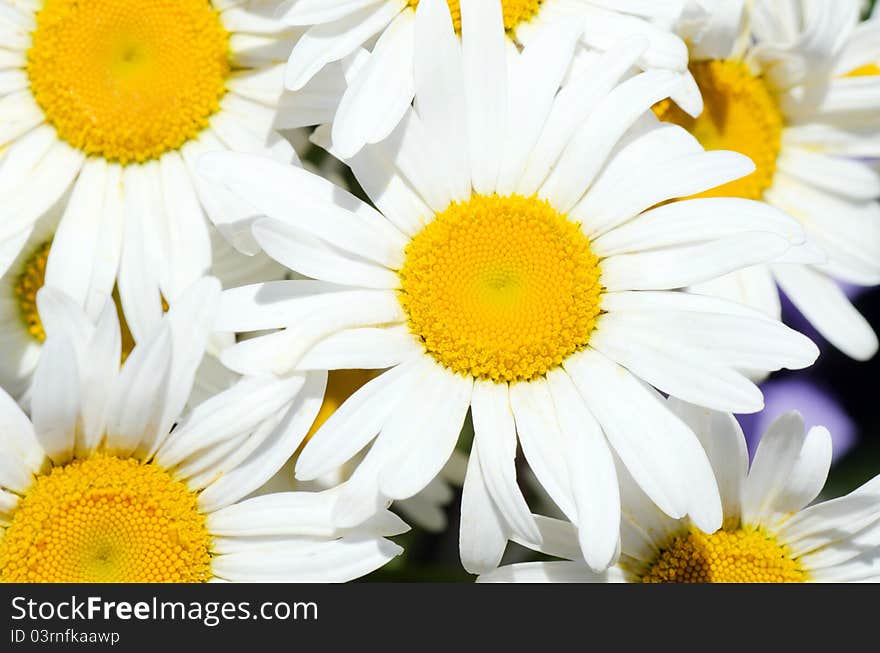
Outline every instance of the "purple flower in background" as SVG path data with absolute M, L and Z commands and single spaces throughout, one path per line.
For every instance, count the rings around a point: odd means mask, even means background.
M 833 444 L 833 460 L 838 460 L 856 444 L 858 437 L 856 426 L 854 422 L 835 398 L 809 379 L 798 377 L 770 380 L 761 386 L 765 397 L 765 408 L 761 413 L 737 416 L 747 439 L 750 455 L 752 457 L 762 435 L 778 416 L 790 410 L 798 410 L 803 415 L 808 428 L 819 425 L 827 427 L 831 433 Z

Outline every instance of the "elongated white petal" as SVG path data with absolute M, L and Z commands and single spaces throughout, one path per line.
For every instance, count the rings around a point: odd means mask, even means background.
M 871 326 L 849 301 L 839 286 L 830 278 L 818 270 L 804 266 L 788 265 L 773 266 L 774 276 L 786 294 L 798 308 L 826 339 L 839 349 L 856 360 L 868 360 L 878 351 L 878 338 Z
M 505 132 L 507 87 L 507 66 L 506 45 L 501 4 L 476 0 L 461 0 L 462 24 L 462 59 L 467 117 L 466 121 L 473 188 L 480 194 L 491 194 L 495 189 L 499 172 Z
M 770 515 L 776 498 L 783 490 L 804 442 L 805 428 L 802 416 L 793 410 L 778 418 L 763 436 L 756 452 L 754 461 L 743 490 L 743 522 L 749 524 L 761 524 L 763 519 Z
M 620 498 L 614 461 L 606 439 L 599 425 L 587 409 L 569 376 L 562 370 L 555 370 L 547 375 L 565 446 L 565 454 L 577 515 L 578 537 L 585 562 L 595 571 L 602 572 L 613 562 L 618 550 L 620 535 Z
M 401 446 L 392 451 L 381 471 L 379 484 L 383 494 L 393 499 L 403 499 L 411 497 L 424 488 L 441 470 L 451 455 L 456 443 L 470 403 L 473 384 L 472 378 L 459 376 L 431 362 L 424 384 L 411 390 L 420 392 L 420 401 L 414 396 L 398 405 L 394 413 L 383 429 L 382 438 Z
M 234 582 L 349 582 L 379 568 L 401 553 L 403 549 L 390 541 L 379 538 L 352 537 L 323 542 L 304 555 L 297 552 L 275 551 L 269 556 L 262 548 L 256 547 L 251 553 L 246 551 L 218 556 L 212 563 L 212 572 L 217 576 Z
M 599 422 L 616 452 L 641 488 L 661 509 L 672 517 L 679 518 L 690 512 L 693 520 L 703 530 L 711 532 L 720 527 L 722 519 L 720 498 L 709 461 L 693 432 L 666 407 L 657 396 L 626 371 L 595 351 L 587 350 L 570 358 L 564 366 L 593 414 Z
M 739 518 L 741 514 L 742 491 L 748 474 L 749 458 L 745 437 L 737 419 L 730 413 L 714 411 L 681 401 L 675 398 L 669 398 L 669 406 L 697 435 L 711 463 L 719 489 L 725 519 Z
M 478 450 L 474 448 L 471 453 L 465 478 L 462 498 L 459 543 L 461 560 L 464 567 L 469 573 L 478 574 L 487 572 L 495 568 L 500 564 L 507 542 L 507 527 L 494 502 L 486 485 Z

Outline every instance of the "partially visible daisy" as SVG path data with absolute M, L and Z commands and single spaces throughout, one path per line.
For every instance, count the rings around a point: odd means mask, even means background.
M 286 163 L 297 160 L 291 145 L 274 131 L 276 111 L 283 94 L 283 67 L 299 32 L 273 18 L 277 0 L 250 3 L 197 0 L 0 0 L 0 207 L 0 271 L 5 272 L 21 252 L 28 257 L 41 246 L 46 283 L 67 292 L 95 318 L 115 283 L 134 341 L 145 335 L 161 317 L 163 302 L 173 305 L 184 289 L 211 270 L 218 257 L 212 245 L 210 220 L 232 230 L 245 209 L 221 188 L 213 187 L 194 175 L 193 164 L 205 152 L 230 151 L 266 154 Z M 54 207 L 62 214 L 49 248 L 46 238 L 34 242 L 37 221 Z
M 763 396 L 742 372 L 809 366 L 819 353 L 809 340 L 758 312 L 726 301 L 678 292 L 679 288 L 785 254 L 805 240 L 797 222 L 762 203 L 714 198 L 675 203 L 666 200 L 712 188 L 753 171 L 751 161 L 736 153 L 706 153 L 684 129 L 659 123 L 648 108 L 682 85 L 681 74 L 653 70 L 622 81 L 649 44 L 643 39 L 624 41 L 598 60 L 593 71 L 560 85 L 568 66 L 565 40 L 546 38 L 513 54 L 508 48 L 499 5 L 464 3 L 463 52 L 445 4 L 423 0 L 415 20 L 416 37 L 436 65 L 417 68 L 415 105 L 388 141 L 364 148 L 349 164 L 378 210 L 303 169 L 244 154 L 204 156 L 201 171 L 251 204 L 254 238 L 272 258 L 311 278 L 248 286 L 224 292 L 217 328 L 240 332 L 279 329 L 223 351 L 222 361 L 239 373 L 287 375 L 298 370 L 385 369 L 338 408 L 300 454 L 296 477 L 307 481 L 331 472 L 376 440 L 343 489 L 336 516 L 340 525 L 354 525 L 390 501 L 413 497 L 436 477 L 454 450 L 466 414 L 471 408 L 476 433 L 464 487 L 461 554 L 469 570 L 496 565 L 508 532 L 538 532 L 515 480 L 517 442 L 541 483 L 561 509 L 580 526 L 585 554 L 598 569 L 612 561 L 618 541 L 619 503 L 611 452 L 614 448 L 654 501 L 672 516 L 690 515 L 710 530 L 720 524 L 720 504 L 709 464 L 694 434 L 662 405 L 654 388 L 716 409 L 760 411 Z
M 46 334 L 38 309 L 37 296 L 46 282 L 46 270 L 60 216 L 58 207 L 36 222 L 27 242 L 0 281 L 0 323 L 2 330 L 0 337 L 0 386 L 26 406 L 29 400 L 29 392 L 33 375 Z M 212 273 L 226 287 L 235 287 L 243 284 L 284 278 L 286 270 L 263 254 L 247 257 L 234 249 L 212 228 L 212 246 L 213 250 Z M 235 343 L 235 333 L 213 333 L 208 343 L 207 354 L 199 368 L 191 398 L 196 404 L 231 385 L 240 377 L 220 364 L 216 357 L 222 349 Z M 121 357 L 124 362 L 136 343 L 123 313 L 118 294 L 114 294 L 121 324 Z M 163 301 L 163 310 L 168 310 L 168 304 Z
M 290 90 L 299 91 L 328 66 L 346 59 L 365 44 L 373 53 L 349 78 L 335 115 L 333 139 L 343 156 L 354 156 L 365 143 L 377 143 L 389 135 L 403 118 L 417 90 L 416 68 L 434 66 L 434 54 L 425 49 L 416 32 L 415 13 L 423 3 L 415 0 L 291 0 L 282 20 L 307 30 L 291 52 L 285 83 Z M 553 28 L 548 34 L 568 44 L 559 53 L 573 58 L 576 48 L 608 51 L 624 37 L 639 35 L 648 39 L 649 45 L 633 63 L 641 67 L 686 71 L 687 48 L 671 30 L 682 10 L 682 0 L 618 3 L 600 0 L 442 0 L 432 3 L 429 11 L 437 21 L 438 6 L 451 15 L 456 33 L 463 34 L 468 27 L 461 17 L 469 12 L 502 12 L 509 53 L 515 52 L 517 45 L 534 43 L 547 38 L 550 25 L 564 23 L 569 27 L 562 33 Z M 473 57 L 485 51 L 472 35 L 469 41 Z M 682 102 L 691 99 L 697 103 L 688 107 L 699 114 L 699 96 L 683 96 Z M 504 51 L 494 54 L 503 60 Z M 298 102 L 295 94 L 290 102 Z
M 619 564 L 600 575 L 592 571 L 579 555 L 575 530 L 564 521 L 539 518 L 544 541 L 520 543 L 568 561 L 536 562 L 506 566 L 480 577 L 481 582 L 695 582 L 728 583 L 880 582 L 880 475 L 844 497 L 809 505 L 824 487 L 832 456 L 831 436 L 825 427 L 815 427 L 805 433 L 804 421 L 796 411 L 781 416 L 763 436 L 750 470 L 743 433 L 732 415 L 703 410 L 680 402 L 671 402 L 676 413 L 694 428 L 709 455 L 718 483 L 724 507 L 724 526 L 708 534 L 688 519 L 674 520 L 662 513 L 631 483 L 625 483 L 621 557 Z
M 734 150 L 749 155 L 758 167 L 754 174 L 702 195 L 707 196 L 729 195 L 765 201 L 789 213 L 803 223 L 815 251 L 813 257 L 786 260 L 747 269 L 693 289 L 697 292 L 717 295 L 748 303 L 775 317 L 780 317 L 779 286 L 820 333 L 837 348 L 859 361 L 871 358 L 878 350 L 878 339 L 870 325 L 851 304 L 838 282 L 869 286 L 880 284 L 880 174 L 853 157 L 880 157 L 880 19 L 859 23 L 860 3 L 856 0 L 811 2 L 804 0 L 790 2 L 727 0 L 692 0 L 680 28 L 691 46 L 691 70 L 703 95 L 706 110 L 695 120 L 668 102 L 655 108 L 663 119 L 685 126 L 708 149 Z
M 220 287 L 215 280 L 205 279 L 186 292 L 146 339 L 136 346 L 120 371 L 120 335 L 114 303 L 108 300 L 95 326 L 70 298 L 49 287 L 39 294 L 40 310 L 48 319 L 48 337 L 36 372 L 31 422 L 7 394 L 0 392 L 0 413 L 4 425 L 0 448 L 0 582 L 69 582 L 348 581 L 375 570 L 400 553 L 400 548 L 382 537 L 407 530 L 398 517 L 382 511 L 360 529 L 340 530 L 330 522 L 335 493 L 282 493 L 241 501 L 278 469 L 305 434 L 319 407 L 324 375 L 311 373 L 283 379 L 248 379 L 181 416 L 208 337 Z M 275 408 L 293 404 L 282 420 Z
M 447 526 L 446 508 L 454 496 L 454 487 L 460 488 L 463 484 L 467 460 L 465 455 L 456 450 L 438 475 L 421 491 L 411 498 L 396 502 L 393 507 L 411 524 L 432 532 L 442 532 Z M 312 437 L 348 398 L 380 373 L 376 370 L 334 370 L 329 372 L 326 389 L 321 407 L 300 448 L 304 447 Z M 278 491 L 321 491 L 334 488 L 346 482 L 363 458 L 364 451 L 345 463 L 312 481 L 296 481 L 294 471 L 298 455 L 294 456 L 276 475 L 259 490 L 259 494 Z

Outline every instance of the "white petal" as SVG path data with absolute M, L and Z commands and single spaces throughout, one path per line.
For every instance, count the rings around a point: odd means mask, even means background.
M 332 22 L 316 25 L 310 29 L 299 39 L 290 56 L 285 82 L 288 89 L 297 90 L 301 88 L 328 63 L 340 60 L 386 27 L 401 10 L 403 6 L 402 0 L 374 4 Z
M 360 328 L 341 331 L 323 340 L 305 354 L 297 366 L 298 370 L 321 369 L 326 370 L 349 369 L 383 369 L 390 368 L 422 354 L 423 350 L 405 325 L 382 328 Z
M 461 0 L 462 24 L 462 58 L 467 116 L 466 125 L 468 137 L 472 182 L 475 190 L 482 194 L 490 194 L 495 190 L 504 140 L 504 128 L 506 119 L 507 73 L 506 38 L 503 26 L 501 3 L 485 2 L 478 0 Z
M 415 50 L 415 65 L 416 103 L 417 111 L 428 134 L 433 135 L 428 144 L 433 148 L 433 155 L 443 162 L 448 178 L 448 190 L 451 196 L 462 200 L 468 198 L 471 190 L 471 179 L 468 147 L 467 130 L 461 128 L 466 119 L 465 93 L 461 47 L 453 26 L 448 6 L 443 0 L 427 0 L 418 4 L 416 16 L 416 39 L 419 46 Z
M 792 244 L 804 243 L 806 237 L 800 224 L 782 211 L 762 202 L 730 198 L 703 198 L 674 202 L 645 212 L 636 219 L 603 234 L 593 241 L 591 247 L 598 256 L 606 257 L 618 254 L 631 253 L 682 244 L 734 237 L 748 231 L 773 233 L 788 240 Z
M 781 416 L 772 424 L 759 443 L 751 469 L 743 491 L 743 522 L 747 524 L 762 524 L 764 519 L 770 516 L 777 498 L 784 490 L 786 482 L 794 466 L 804 442 L 805 428 L 802 416 L 794 410 Z
M 627 372 L 596 352 L 588 350 L 570 358 L 564 365 L 588 406 L 601 425 L 614 449 L 641 488 L 665 512 L 676 519 L 688 514 L 701 529 L 711 532 L 721 526 L 722 518 L 720 498 L 709 461 L 693 432 L 664 406 L 655 394 Z
M 636 76 L 622 83 L 601 100 L 572 138 L 549 177 L 540 190 L 540 196 L 551 201 L 558 210 L 567 212 L 576 205 L 601 169 L 616 143 L 622 136 L 650 106 L 669 96 L 681 83 L 681 77 L 677 74 L 664 71 L 651 71 Z
M 400 280 L 397 274 L 379 265 L 341 250 L 303 231 L 281 221 L 269 218 L 255 220 L 252 227 L 253 236 L 266 254 L 282 265 L 308 277 L 339 284 L 371 288 L 392 289 L 399 286 Z
M 820 271 L 807 266 L 789 265 L 775 265 L 772 269 L 776 279 L 786 294 L 817 330 L 836 347 L 856 360 L 868 360 L 878 351 L 878 338 L 871 326 L 849 301 L 839 286 L 829 277 Z
M 599 425 L 587 409 L 570 378 L 563 370 L 555 370 L 547 375 L 565 446 L 565 458 L 568 466 L 574 500 L 577 512 L 578 537 L 585 562 L 595 571 L 602 572 L 613 562 L 618 550 L 620 535 L 620 497 L 614 461 L 607 442 Z
M 260 548 L 250 552 L 242 552 L 218 556 L 212 563 L 212 572 L 217 576 L 234 582 L 322 582 L 348 582 L 376 570 L 401 553 L 403 549 L 389 541 L 379 538 L 344 538 L 326 542 L 305 554 L 284 551 L 283 547 L 269 555 Z
M 395 445 L 380 473 L 379 484 L 383 494 L 394 499 L 403 499 L 411 497 L 424 488 L 441 470 L 451 455 L 459 436 L 471 399 L 473 380 L 453 373 L 431 362 L 423 384 L 410 388 L 410 398 L 400 403 L 383 429 L 382 438 Z
M 571 520 L 575 520 L 577 516 L 569 473 L 565 458 L 564 442 L 548 385 L 544 378 L 527 382 L 516 383 L 510 387 L 510 402 L 514 415 L 518 434 L 525 458 L 541 485 L 561 511 Z
M 714 411 L 690 404 L 671 397 L 668 405 L 697 435 L 711 463 L 719 489 L 725 519 L 739 518 L 741 514 L 741 499 L 749 468 L 749 456 L 743 431 L 736 418 L 729 413 Z
M 466 571 L 473 574 L 486 573 L 500 564 L 507 542 L 507 530 L 504 521 L 492 499 L 484 478 L 478 450 L 474 448 L 471 452 L 462 497 L 459 543 L 461 560 Z
M 741 373 L 707 357 L 701 352 L 682 343 L 670 342 L 646 328 L 632 328 L 632 321 L 610 314 L 601 318 L 590 340 L 591 346 L 609 358 L 664 392 L 702 406 L 739 413 L 752 413 L 763 409 L 763 396 L 758 387 Z M 686 333 L 682 332 L 681 340 L 686 342 Z
M 472 452 L 476 449 L 480 453 L 482 480 L 497 510 L 509 526 L 523 536 L 538 539 L 539 535 L 528 505 L 517 483 L 516 465 L 517 441 L 515 422 L 510 406 L 508 384 L 477 380 L 474 385 L 471 407 L 475 434 Z
M 34 375 L 31 406 L 34 428 L 41 445 L 53 462 L 59 465 L 67 462 L 74 456 L 75 436 L 77 432 L 82 389 L 81 390 L 76 351 L 73 343 L 63 334 L 56 334 L 46 340 L 43 346 L 40 362 Z
M 353 156 L 366 144 L 380 142 L 390 134 L 399 123 L 412 101 L 415 90 L 413 75 L 413 60 L 415 45 L 414 12 L 405 11 L 392 21 L 379 38 L 366 64 L 362 67 L 341 99 L 333 124 L 333 145 L 344 159 Z
M 268 158 L 244 154 L 213 153 L 201 157 L 199 171 L 209 180 L 226 186 L 257 209 L 257 213 L 278 219 L 347 251 L 393 269 L 399 268 L 403 261 L 403 250 L 407 241 L 385 218 L 332 184 L 303 169 L 279 163 Z M 359 212 L 354 213 L 344 203 Z
M 783 488 L 774 500 L 773 509 L 779 513 L 795 513 L 801 510 L 817 497 L 825 484 L 832 461 L 832 437 L 825 427 L 813 427 L 807 434 L 800 451 Z
M 657 290 L 681 288 L 715 278 L 741 268 L 771 261 L 785 253 L 791 245 L 787 240 L 774 234 L 765 232 L 747 232 L 740 235 L 693 245 L 686 245 L 614 256 L 604 260 L 601 264 L 603 285 L 610 290 Z

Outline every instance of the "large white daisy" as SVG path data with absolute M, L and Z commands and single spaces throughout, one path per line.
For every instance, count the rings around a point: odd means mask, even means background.
M 221 357 L 236 372 L 288 374 L 296 370 L 387 369 L 353 395 L 308 443 L 296 466 L 301 480 L 320 477 L 376 440 L 343 491 L 336 517 L 341 525 L 354 525 L 388 501 L 413 497 L 437 475 L 453 450 L 469 407 L 477 430 L 465 483 L 461 538 L 464 563 L 474 571 L 497 563 L 508 531 L 535 534 L 537 529 L 514 478 L 517 441 L 545 490 L 581 530 L 585 556 L 598 569 L 610 563 L 618 542 L 619 506 L 611 450 L 615 450 L 655 502 L 672 516 L 690 515 L 710 530 L 720 525 L 721 509 L 710 466 L 694 434 L 664 407 L 655 388 L 713 408 L 751 412 L 762 408 L 762 395 L 743 373 L 809 365 L 819 353 L 809 340 L 758 312 L 723 300 L 677 292 L 679 288 L 794 251 L 805 238 L 797 222 L 766 204 L 734 199 L 708 199 L 663 204 L 666 200 L 711 188 L 753 171 L 751 161 L 736 153 L 706 153 L 683 128 L 661 124 L 648 109 L 682 84 L 680 74 L 649 70 L 619 83 L 648 45 L 642 38 L 615 46 L 586 73 L 561 84 L 572 45 L 550 35 L 509 56 L 500 10 L 466 14 L 461 57 L 452 20 L 418 12 L 415 28 L 424 65 L 416 65 L 416 104 L 386 143 L 366 147 L 349 163 L 378 210 L 303 169 L 248 155 L 208 155 L 200 169 L 253 206 L 253 237 L 274 259 L 311 278 L 248 286 L 223 293 L 218 328 L 236 331 L 281 330 L 232 346 Z
M 850 303 L 836 281 L 868 286 L 880 283 L 880 174 L 851 157 L 880 157 L 880 19 L 859 23 L 860 3 L 856 0 L 719 1 L 702 0 L 691 3 L 681 28 L 691 47 L 691 70 L 704 96 L 705 112 L 695 120 L 667 102 L 656 109 L 663 118 L 687 127 L 707 149 L 735 150 L 750 156 L 758 168 L 754 174 L 703 195 L 730 195 L 763 200 L 782 209 L 801 221 L 819 258 L 811 262 L 753 267 L 696 288 L 697 292 L 714 294 L 746 302 L 777 318 L 781 314 L 777 283 L 805 316 L 830 343 L 854 359 L 865 360 L 877 353 L 878 340 L 870 325 Z
M 4 273 L 23 252 L 27 257 L 38 251 L 46 283 L 65 291 L 95 317 L 116 283 L 133 339 L 143 337 L 161 317 L 163 300 L 170 304 L 218 261 L 205 213 L 217 224 L 235 223 L 243 208 L 222 189 L 211 186 L 195 176 L 192 166 L 201 154 L 211 151 L 254 152 L 288 162 L 297 159 L 292 147 L 272 129 L 283 91 L 283 69 L 297 32 L 273 18 L 278 2 L 243 3 L 226 0 L 1 0 L 0 7 L 0 268 Z M 35 222 L 54 208 L 62 215 L 56 231 L 41 233 Z
M 586 566 L 578 550 L 576 530 L 564 521 L 537 517 L 543 537 L 542 542 L 519 541 L 524 545 L 567 560 L 509 565 L 481 577 L 482 582 L 741 582 L 767 583 L 790 582 L 877 582 L 880 578 L 880 475 L 846 496 L 808 506 L 823 489 L 831 462 L 833 442 L 826 428 L 817 426 L 805 434 L 804 421 L 796 411 L 783 415 L 772 425 L 761 440 L 751 467 L 742 431 L 734 417 L 671 400 L 671 407 L 699 436 L 712 463 L 724 507 L 724 528 L 707 534 L 689 519 L 673 520 L 656 508 L 622 472 L 624 514 L 620 563 L 599 575 Z
M 41 291 L 39 300 L 48 336 L 36 373 L 31 422 L 5 392 L 0 394 L 0 582 L 78 582 L 347 581 L 374 570 L 400 553 L 400 548 L 382 537 L 407 530 L 397 516 L 382 512 L 358 529 L 340 530 L 330 521 L 335 493 L 279 493 L 241 501 L 281 466 L 304 436 L 320 405 L 324 375 L 309 373 L 283 379 L 252 377 L 181 416 L 208 337 L 219 293 L 219 284 L 209 277 L 189 289 L 152 332 L 138 344 L 120 370 L 121 339 L 114 302 L 108 300 L 96 325 L 91 323 L 74 301 L 51 287 Z
M 307 87 L 305 107 L 314 107 L 316 85 L 309 83 L 330 65 L 341 61 L 349 82 L 335 113 L 333 140 L 342 155 L 352 156 L 366 143 L 376 143 L 388 136 L 404 117 L 417 89 L 413 66 L 425 63 L 419 52 L 424 46 L 415 30 L 415 13 L 422 4 L 418 0 L 291 0 L 282 20 L 306 30 L 291 54 L 286 77 L 287 88 L 298 91 Z M 552 25 L 563 23 L 568 27 L 562 34 L 553 29 L 555 37 L 580 44 L 579 48 L 606 51 L 625 36 L 640 35 L 648 39 L 649 45 L 633 63 L 641 67 L 686 71 L 687 48 L 671 31 L 684 5 L 681 0 L 656 0 L 650 3 L 600 0 L 449 0 L 445 2 L 431 2 L 429 12 L 436 17 L 439 7 L 452 15 L 456 33 L 469 29 L 461 17 L 469 12 L 502 13 L 509 50 L 516 50 L 515 44 L 528 44 L 546 37 L 546 30 Z M 682 93 L 676 98 L 696 114 L 700 111 L 699 94 Z M 374 55 L 354 68 L 346 62 L 365 44 Z M 319 88 L 330 88 L 335 73 L 324 73 Z M 482 52 L 482 45 L 472 37 L 468 41 L 477 52 Z

